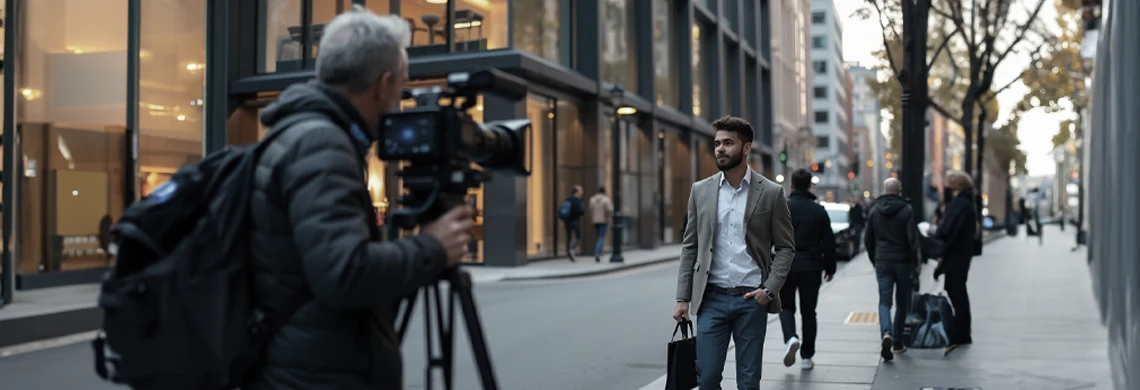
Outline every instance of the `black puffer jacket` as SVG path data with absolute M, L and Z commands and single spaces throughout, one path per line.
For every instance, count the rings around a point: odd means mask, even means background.
M 905 199 L 897 195 L 886 194 L 879 197 L 869 213 L 864 235 L 864 241 L 871 261 L 905 262 L 917 265 L 920 235 L 912 208 Z
M 787 198 L 787 203 L 790 213 L 795 235 L 795 255 L 790 272 L 817 272 L 822 271 L 829 275 L 833 275 L 836 271 L 836 240 L 832 230 L 830 218 L 823 206 L 816 202 L 817 196 L 807 191 L 795 190 Z
M 297 289 L 309 289 L 315 299 L 302 306 L 270 343 L 264 366 L 253 384 L 244 388 L 260 390 L 277 389 L 400 389 L 402 369 L 398 339 L 394 325 L 400 297 L 438 276 L 445 266 L 444 251 L 437 239 L 421 236 L 381 243 L 365 181 L 363 160 L 372 136 L 364 132 L 361 117 L 346 99 L 329 88 L 311 83 L 291 86 L 262 113 L 262 122 L 273 131 L 287 131 L 269 146 L 259 162 L 252 200 L 252 252 L 257 298 L 268 307 L 280 307 Z M 302 112 L 322 113 L 323 118 L 312 119 L 282 130 L 278 125 L 285 117 Z

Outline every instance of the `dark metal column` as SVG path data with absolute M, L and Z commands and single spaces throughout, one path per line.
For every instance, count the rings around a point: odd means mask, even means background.
M 902 175 L 903 193 L 909 200 L 913 209 L 918 211 L 923 220 L 926 216 L 923 200 L 923 184 L 925 141 L 925 118 L 927 91 L 926 47 L 928 18 L 931 0 L 902 1 L 904 48 L 904 68 L 898 77 L 903 86 L 902 99 L 903 122 L 902 147 Z
M 141 34 L 141 0 L 129 0 L 128 5 L 127 80 L 126 102 L 125 139 L 123 174 L 123 192 L 124 210 L 138 198 L 138 191 L 137 187 L 139 163 L 139 102 L 140 70 L 139 55 L 141 48 L 140 38 Z
M 625 220 L 622 212 L 623 208 L 622 179 L 621 164 L 622 152 L 620 141 L 622 137 L 622 126 L 620 115 L 615 111 L 613 117 L 612 138 L 612 148 L 613 152 L 612 161 L 612 189 L 614 213 L 613 211 L 612 248 L 611 263 L 620 263 L 625 262 L 622 253 L 622 249 L 625 243 L 623 239 Z
M 3 136 L 0 140 L 3 145 L 2 197 L 3 207 L 3 222 L 2 253 L 0 270 L 3 274 L 0 283 L 0 304 L 6 304 L 12 301 L 14 288 L 15 276 L 14 258 L 11 247 L 13 232 L 14 213 L 17 209 L 12 205 L 16 188 L 15 161 L 16 150 L 15 145 L 18 141 L 16 133 L 16 112 L 15 108 L 16 96 L 16 56 L 18 40 L 18 16 L 20 12 L 17 0 L 5 0 L 5 15 L 4 64 L 4 114 Z
M 226 146 L 226 123 L 230 112 L 228 90 L 228 76 L 231 71 L 229 64 L 229 55 L 231 43 L 235 46 L 241 45 L 230 41 L 229 4 L 227 0 L 209 0 L 206 4 L 207 24 L 206 35 L 207 49 L 205 77 L 206 83 L 204 105 L 204 115 L 206 123 L 203 139 L 203 156 L 222 149 Z M 256 57 L 255 53 L 249 55 Z

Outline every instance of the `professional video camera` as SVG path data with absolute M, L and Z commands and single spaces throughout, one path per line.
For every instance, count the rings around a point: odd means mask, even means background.
M 402 229 L 409 229 L 436 218 L 448 209 L 461 204 L 469 189 L 478 187 L 490 179 L 490 173 L 472 167 L 472 162 L 490 170 L 500 170 L 523 176 L 530 175 L 525 161 L 527 133 L 531 126 L 530 120 L 518 119 L 481 123 L 472 119 L 466 111 L 475 106 L 477 93 L 502 94 L 525 99 L 526 87 L 522 82 L 497 70 L 486 70 L 474 73 L 454 73 L 449 75 L 447 89 L 437 87 L 404 92 L 404 96 L 415 99 L 417 106 L 406 111 L 387 114 L 381 118 L 380 138 L 377 150 L 379 159 L 387 161 L 403 160 L 411 164 L 398 172 L 407 191 L 399 202 L 408 207 L 392 213 L 392 224 Z M 442 99 L 450 100 L 448 105 L 439 105 Z
M 524 165 L 530 120 L 506 120 L 484 123 L 474 121 L 466 111 L 475 106 L 478 94 L 495 95 L 511 100 L 524 99 L 528 90 L 523 82 L 503 72 L 492 69 L 471 73 L 454 73 L 449 75 L 447 87 L 404 91 L 403 99 L 415 99 L 416 107 L 402 112 L 386 114 L 381 119 L 380 137 L 377 149 L 379 159 L 387 161 L 405 161 L 410 163 L 397 173 L 406 191 L 398 203 L 406 207 L 389 213 L 387 225 L 391 226 L 390 235 L 396 237 L 399 229 L 410 229 L 437 218 L 449 209 L 462 204 L 469 189 L 478 187 L 491 178 L 489 172 L 473 167 L 473 163 L 485 169 L 525 176 L 529 174 L 529 161 Z M 483 389 L 498 389 L 473 299 L 470 275 L 454 267 L 446 271 L 440 279 L 449 281 L 448 317 L 444 317 L 438 281 L 426 287 L 428 298 L 424 306 L 424 321 L 427 350 L 426 388 L 431 388 L 434 367 L 442 370 L 446 389 L 452 389 L 454 302 L 459 299 Z M 416 292 L 407 297 L 399 328 L 399 337 L 403 341 L 416 299 Z M 433 314 L 441 352 L 436 354 L 432 333 Z

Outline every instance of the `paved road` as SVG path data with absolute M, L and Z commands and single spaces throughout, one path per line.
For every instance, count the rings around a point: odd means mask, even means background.
M 500 389 L 638 389 L 663 374 L 667 342 L 672 330 L 671 312 L 677 262 L 670 262 L 647 268 L 585 279 L 490 283 L 477 286 L 475 291 Z M 100 382 L 92 370 L 90 348 L 86 342 L 0 359 L 0 387 L 16 389 L 74 389 L 95 390 L 119 388 Z M 405 382 L 408 389 L 424 389 L 424 341 L 420 305 L 405 344 Z M 462 330 L 456 337 L 456 389 L 479 389 L 470 347 Z M 437 381 L 433 388 L 442 388 Z

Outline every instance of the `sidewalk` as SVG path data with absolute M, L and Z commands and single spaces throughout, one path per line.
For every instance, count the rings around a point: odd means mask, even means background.
M 817 312 L 819 327 L 814 371 L 802 371 L 798 362 L 790 368 L 782 365 L 784 345 L 778 316 L 770 315 L 763 359 L 762 389 L 833 390 L 873 389 L 878 390 L 918 390 L 927 388 L 996 389 L 1111 389 L 1105 332 L 1098 319 L 1083 250 L 1071 253 L 1074 229 L 1062 232 L 1056 227 L 1047 227 L 1045 245 L 1039 247 L 1036 240 L 1026 241 L 1025 236 L 999 238 L 985 246 L 983 255 L 973 260 L 969 280 L 975 344 L 961 347 L 944 358 L 942 350 L 912 350 L 896 356 L 893 362 L 882 362 L 879 356 L 879 332 L 877 314 L 877 285 L 873 268 L 864 253 L 854 259 L 822 290 Z M 722 389 L 735 389 L 735 352 L 729 350 Z M 933 262 L 923 268 L 922 292 L 940 292 L 943 285 L 932 280 Z M 663 378 L 643 389 L 661 389 L 665 383 Z
M 550 279 L 591 276 L 621 271 L 676 260 L 680 258 L 681 245 L 664 245 L 654 249 L 623 250 L 623 263 L 609 263 L 609 253 L 603 255 L 601 263 L 596 263 L 592 254 L 579 254 L 576 258 L 577 262 L 572 262 L 567 258 L 538 261 L 519 267 L 503 267 L 472 265 L 466 265 L 462 268 L 470 273 L 474 282 L 479 283 L 508 281 Z

